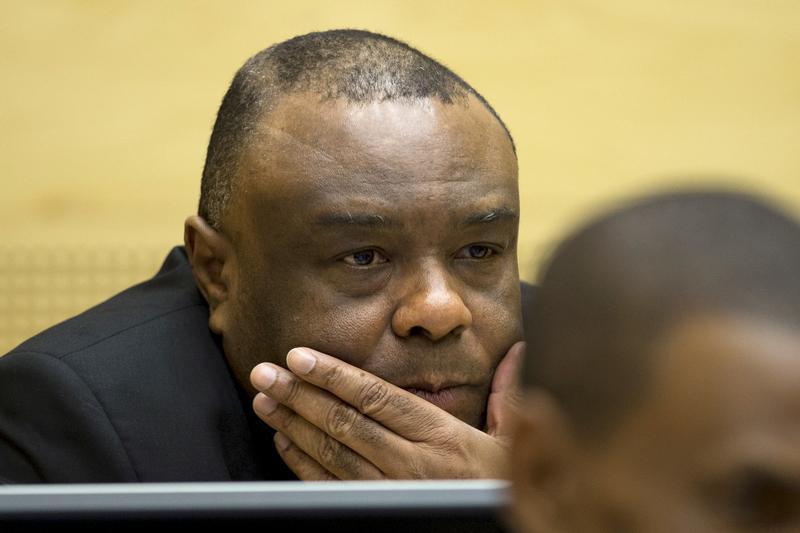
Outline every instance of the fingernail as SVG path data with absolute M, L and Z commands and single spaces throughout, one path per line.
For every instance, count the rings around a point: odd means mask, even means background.
M 270 388 L 276 380 L 277 374 L 275 370 L 271 365 L 262 363 L 254 368 L 251 374 L 251 381 L 254 387 L 260 390 L 264 390 Z
M 263 394 L 258 394 L 254 400 L 254 409 L 261 415 L 266 416 L 272 413 L 276 409 L 278 404 L 277 401 Z
M 291 441 L 283 434 L 279 432 L 275 434 L 274 439 L 275 444 L 279 451 L 284 451 L 291 445 Z
M 308 374 L 314 367 L 316 363 L 316 358 L 309 350 L 302 348 L 294 348 L 287 353 L 287 365 L 294 373 L 303 375 Z

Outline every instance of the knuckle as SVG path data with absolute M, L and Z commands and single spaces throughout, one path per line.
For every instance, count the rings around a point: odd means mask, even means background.
M 323 377 L 324 388 L 328 390 L 338 389 L 340 385 L 346 378 L 346 372 L 339 366 L 331 366 L 325 373 Z
M 423 463 L 414 459 L 410 459 L 407 464 L 406 478 L 414 480 L 429 479 L 430 477 Z
M 303 389 L 303 385 L 301 381 L 297 379 L 290 379 L 286 386 L 286 390 L 285 399 L 284 403 L 288 405 L 296 405 L 298 401 L 302 395 Z
M 392 409 L 406 416 L 410 415 L 415 412 L 414 404 L 407 398 L 399 395 L 395 395 L 390 398 Z M 431 418 L 428 414 L 423 420 L 426 421 Z M 419 412 L 414 416 L 420 416 Z
M 355 423 L 356 415 L 355 411 L 343 404 L 338 403 L 329 409 L 325 419 L 326 432 L 335 439 L 340 441 L 350 433 Z
M 319 440 L 317 451 L 319 462 L 324 465 L 333 465 L 341 463 L 342 447 L 338 442 L 329 437 L 325 437 Z
M 276 423 L 281 430 L 288 432 L 293 426 L 297 418 L 297 415 L 289 409 L 283 409 L 279 407 L 276 411 Z
M 359 393 L 356 398 L 356 405 L 360 412 L 372 417 L 384 410 L 387 404 L 389 396 L 389 390 L 385 383 L 379 382 L 366 383 Z

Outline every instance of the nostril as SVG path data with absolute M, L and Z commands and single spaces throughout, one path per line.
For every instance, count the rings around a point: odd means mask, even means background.
M 425 336 L 426 332 L 424 328 L 420 326 L 413 326 L 409 331 L 409 336 Z

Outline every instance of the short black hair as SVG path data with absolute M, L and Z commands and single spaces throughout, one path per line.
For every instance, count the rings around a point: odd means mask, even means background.
M 800 323 L 800 224 L 766 202 L 740 193 L 720 191 L 696 191 L 656 195 L 625 206 L 595 220 L 570 236 L 556 249 L 540 277 L 540 289 L 526 320 L 527 355 L 523 372 L 524 386 L 550 391 L 576 429 L 589 443 L 610 433 L 615 424 L 639 398 L 648 383 L 655 341 L 680 322 L 698 314 L 730 314 L 760 317 L 796 328 Z
M 471 93 L 490 111 L 506 132 L 515 151 L 513 140 L 506 126 L 486 100 L 468 84 L 446 67 L 405 43 L 384 35 L 361 30 L 345 29 L 308 33 L 274 45 L 254 55 L 238 70 L 222 101 L 211 136 L 202 177 L 199 214 L 217 230 L 233 191 L 233 178 L 245 147 L 258 120 L 285 94 L 304 91 L 319 94 L 322 99 L 342 98 L 354 103 L 366 103 L 404 99 L 418 100 L 437 97 L 443 103 L 465 102 Z

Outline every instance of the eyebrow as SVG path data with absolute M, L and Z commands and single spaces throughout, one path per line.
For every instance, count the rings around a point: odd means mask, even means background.
M 396 226 L 395 222 L 389 218 L 379 214 L 345 211 L 324 213 L 318 216 L 314 221 L 316 225 L 324 227 L 333 226 L 351 226 L 371 228 L 380 227 L 386 228 Z M 508 220 L 515 220 L 519 218 L 516 210 L 506 207 L 499 207 L 469 215 L 460 223 L 461 227 L 484 224 Z
M 366 213 L 357 213 L 346 211 L 344 212 L 337 212 L 325 213 L 319 216 L 315 220 L 315 224 L 319 226 L 348 226 L 371 227 L 386 227 L 395 226 L 394 222 L 382 215 Z
M 507 207 L 501 207 L 482 212 L 473 214 L 462 221 L 461 226 L 467 226 L 509 220 L 518 220 L 518 215 L 515 210 Z

